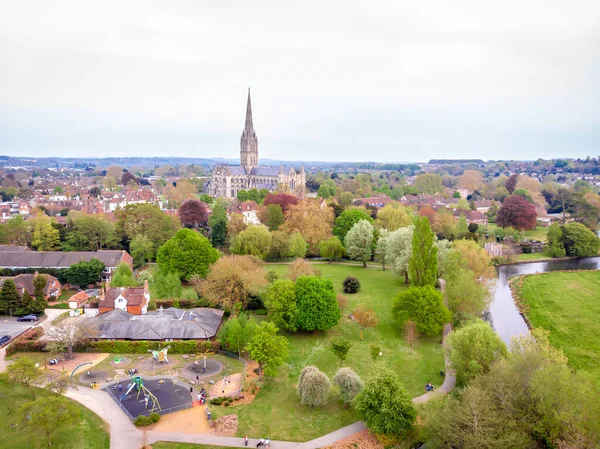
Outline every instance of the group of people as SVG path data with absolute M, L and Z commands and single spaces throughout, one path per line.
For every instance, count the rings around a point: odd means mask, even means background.
M 267 437 L 266 439 L 260 438 L 256 446 L 257 448 L 263 446 L 268 449 L 270 446 L 270 439 Z M 247 444 L 247 437 L 245 438 L 246 442 L 246 446 Z
M 50 359 L 48 362 L 49 365 L 57 365 L 61 360 L 62 362 L 62 360 L 54 358 L 55 359 Z
M 429 381 L 425 387 L 426 392 L 429 392 L 434 390 L 434 388 L 433 384 L 430 382 Z
M 207 394 L 205 389 L 204 388 L 202 386 L 197 396 L 197 401 L 201 404 L 203 405 L 205 403 Z

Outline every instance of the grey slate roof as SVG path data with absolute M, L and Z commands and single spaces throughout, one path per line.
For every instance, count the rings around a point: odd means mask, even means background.
M 252 169 L 250 174 L 256 176 L 278 176 L 280 168 L 275 166 L 263 166 L 259 167 L 256 167 Z
M 158 340 L 173 339 L 207 339 L 215 336 L 219 328 L 224 312 L 218 309 L 206 308 L 199 308 L 183 310 L 174 308 L 169 308 L 162 311 L 150 312 L 145 315 L 133 315 L 118 309 L 88 319 L 99 332 L 94 338 L 107 339 Z
M 246 172 L 244 167 L 237 165 L 233 166 L 228 166 L 229 171 L 231 175 L 246 175 Z
M 0 251 L 0 268 L 68 268 L 72 265 L 83 260 L 88 261 L 95 257 L 100 260 L 108 267 L 116 267 L 121 261 L 125 251 L 115 250 L 104 250 L 95 252 L 71 252 L 51 251 L 45 252 L 23 251 Z

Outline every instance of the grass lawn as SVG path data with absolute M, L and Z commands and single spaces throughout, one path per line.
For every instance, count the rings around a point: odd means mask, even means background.
M 518 255 L 517 260 L 521 261 L 534 260 L 552 259 L 542 252 L 543 253 L 533 253 L 527 254 L 523 253 Z
M 61 302 L 67 301 L 70 297 L 77 293 L 77 290 L 71 290 L 65 289 L 63 290 L 62 290 L 61 294 L 56 300 L 56 301 Z
M 580 271 L 576 272 L 555 272 L 525 276 L 522 280 L 519 297 L 526 308 L 526 314 L 532 326 L 543 328 L 550 331 L 550 340 L 553 345 L 562 349 L 568 357 L 570 365 L 577 370 L 589 373 L 596 383 L 600 384 L 600 271 Z
M 326 333 L 282 333 L 289 338 L 290 348 L 287 364 L 281 368 L 277 377 L 269 379 L 256 398 L 251 404 L 235 406 L 232 411 L 229 407 L 212 407 L 215 417 L 228 413 L 237 413 L 239 422 L 238 436 L 265 437 L 280 440 L 305 441 L 318 437 L 352 423 L 358 419 L 350 409 L 344 409 L 336 391 L 331 394 L 328 405 L 318 410 L 300 405 L 295 386 L 300 372 L 305 365 L 315 365 L 332 378 L 339 367 L 339 361 L 329 348 L 330 342 L 338 336 L 353 343 L 344 366 L 351 366 L 364 380 L 372 373 L 378 364 L 384 365 L 398 374 L 411 396 L 419 395 L 428 381 L 440 385 L 439 371 L 444 369 L 443 353 L 439 337 L 419 339 L 413 351 L 405 344 L 400 327 L 392 316 L 391 309 L 394 297 L 405 287 L 401 278 L 389 271 L 342 265 L 315 264 L 323 276 L 331 279 L 337 292 L 342 293 L 341 282 L 349 274 L 359 278 L 363 287 L 357 295 L 346 295 L 350 305 L 342 313 L 342 319 L 338 325 Z M 377 328 L 364 330 L 364 341 L 359 341 L 359 328 L 349 317 L 352 310 L 362 303 L 376 311 L 379 321 Z M 375 364 L 370 355 L 370 344 L 380 345 L 383 355 Z M 286 265 L 269 264 L 266 268 L 282 274 L 288 269 Z
M 0 408 L 0 448 L 21 449 L 35 449 L 47 447 L 45 436 L 42 432 L 36 432 L 36 429 L 27 428 L 25 424 L 16 420 L 19 407 L 33 398 L 30 390 L 18 384 L 6 382 L 0 382 L 0 395 L 3 404 Z M 95 449 L 109 449 L 109 434 L 106 426 L 102 419 L 80 404 L 64 397 L 63 401 L 70 401 L 76 405 L 79 410 L 76 423 L 65 428 L 58 429 L 52 436 L 53 447 L 64 449 L 78 448 Z M 45 390 L 34 387 L 37 398 L 51 394 Z M 9 423 L 11 418 L 19 424 L 11 429 Z
M 546 241 L 546 236 L 548 231 L 548 227 L 538 226 L 535 229 L 523 231 L 523 237 L 525 238 L 538 240 L 542 241 Z M 487 226 L 488 231 L 492 234 L 497 227 L 497 225 L 493 223 L 489 223 Z

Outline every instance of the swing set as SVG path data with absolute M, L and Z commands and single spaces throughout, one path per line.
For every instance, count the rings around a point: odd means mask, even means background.
M 147 409 L 148 402 L 151 402 L 151 408 L 150 413 L 152 413 L 156 410 L 160 411 L 162 409 L 159 402 L 157 397 L 149 390 L 144 386 L 143 379 L 139 376 L 133 376 L 132 381 L 124 395 L 123 395 L 118 398 L 122 401 L 130 398 L 130 394 L 134 388 L 137 389 L 136 399 L 139 399 L 140 394 L 143 393 L 145 398 L 147 398 L 146 407 Z

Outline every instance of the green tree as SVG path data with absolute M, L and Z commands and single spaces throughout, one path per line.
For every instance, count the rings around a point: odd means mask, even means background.
M 582 256 L 580 257 L 597 256 L 600 249 L 600 238 L 594 234 L 591 230 L 580 223 L 572 222 L 563 226 L 563 239 L 565 250 L 569 256 Z
M 34 296 L 34 301 L 30 305 L 30 312 L 41 315 L 48 306 L 48 303 L 46 299 L 45 293 L 45 289 L 47 282 L 47 276 L 43 274 L 39 274 L 33 278 Z
M 28 357 L 21 357 L 6 367 L 6 373 L 9 380 L 20 384 L 26 387 L 28 387 L 35 383 L 42 375 L 42 373 Z M 35 398 L 35 393 L 33 389 L 32 393 Z
M 464 326 L 452 332 L 447 338 L 446 349 L 451 365 L 455 369 L 458 383 L 465 386 L 470 380 L 478 375 L 488 373 L 492 365 L 499 357 L 506 357 L 507 351 L 505 344 L 487 322 L 478 321 Z
M 275 260 L 289 257 L 290 249 L 290 235 L 282 231 L 272 231 L 271 234 L 271 243 L 269 249 L 268 255 L 268 259 Z
M 415 219 L 415 227 L 412 239 L 412 252 L 409 263 L 409 272 L 412 283 L 416 286 L 422 287 L 431 285 L 434 286 L 437 279 L 437 248 L 434 243 L 435 236 L 431 229 L 428 217 L 419 217 Z
M 385 271 L 386 269 L 386 258 L 388 257 L 390 236 L 390 232 L 386 229 L 381 229 L 379 232 L 379 236 L 376 247 L 375 252 L 375 261 L 382 263 L 382 270 Z
M 320 250 L 320 256 L 328 260 L 329 264 L 330 263 L 335 260 L 339 260 L 345 254 L 345 249 L 341 241 L 336 236 L 332 236 L 327 240 L 321 242 L 319 246 Z
M 435 194 L 443 191 L 442 178 L 440 175 L 431 173 L 424 173 L 416 176 L 414 184 L 415 189 L 418 193 L 429 194 Z
M 30 313 L 34 313 L 31 310 L 33 300 L 29 293 L 25 290 L 24 289 L 21 299 L 21 309 L 24 313 L 22 314 Z
M 361 378 L 349 367 L 343 367 L 338 370 L 333 379 L 333 383 L 339 387 L 341 395 L 343 399 L 345 408 L 353 399 L 363 388 L 363 383 Z
M 331 280 L 317 277 L 318 276 L 301 276 L 296 280 L 297 324 L 298 328 L 308 331 L 322 331 L 330 329 L 338 323 L 341 317 L 341 313 L 338 305 L 335 291 Z
M 66 270 L 65 277 L 69 284 L 78 286 L 84 288 L 90 284 L 94 284 L 98 282 L 102 273 L 105 269 L 105 264 L 96 258 L 93 258 L 88 261 L 81 261 L 72 265 Z
M 349 257 L 354 260 L 358 260 L 363 263 L 363 267 L 367 268 L 367 261 L 371 260 L 372 254 L 372 249 L 374 228 L 370 222 L 366 220 L 359 220 L 347 233 L 345 239 L 345 244 Z
M 397 274 L 404 276 L 406 285 L 409 283 L 409 262 L 411 258 L 412 250 L 412 241 L 415 227 L 413 225 L 401 228 L 393 232 L 389 233 L 386 251 L 386 263 L 391 266 Z
M 247 190 L 242 189 L 238 191 L 237 195 L 237 199 L 242 202 L 248 201 L 250 198 L 249 194 Z
M 342 208 L 346 208 L 352 205 L 354 199 L 354 195 L 350 192 L 342 192 L 339 197 L 339 201 L 338 202 L 339 204 Z
M 17 215 L 9 220 L 4 224 L 4 229 L 6 237 L 6 243 L 13 245 L 27 245 L 29 236 L 28 226 L 21 215 Z
M 341 213 L 335 220 L 333 231 L 333 235 L 339 238 L 341 242 L 345 242 L 346 235 L 355 224 L 362 220 L 365 220 L 372 224 L 373 220 L 364 208 L 349 208 Z
M 340 367 L 342 367 L 344 360 L 346 360 L 349 351 L 352 345 L 350 342 L 342 339 L 336 339 L 331 342 L 330 348 L 333 353 L 340 359 Z
M 181 229 L 159 249 L 157 257 L 157 262 L 160 269 L 167 272 L 177 272 L 182 280 L 189 280 L 195 273 L 205 277 L 210 266 L 215 263 L 219 256 L 218 251 L 213 248 L 207 238 L 195 231 L 188 229 Z
M 110 249 L 116 247 L 117 239 L 114 224 L 101 214 L 95 214 L 91 215 L 74 211 L 69 213 L 66 237 L 63 245 L 63 250 L 70 251 L 97 251 L 101 249 Z
M 59 247 L 60 241 L 59 231 L 52 226 L 51 219 L 42 212 L 38 212 L 34 218 L 28 220 L 31 230 L 31 246 L 34 250 L 41 251 L 50 251 L 55 250 Z
M 44 434 L 48 448 L 52 446 L 52 435 L 61 428 L 69 426 L 76 423 L 80 412 L 74 404 L 64 399 L 56 397 L 43 397 L 33 401 L 25 403 L 19 410 L 19 414 L 27 427 L 34 433 L 39 432 Z
M 151 288 L 152 296 L 156 299 L 168 299 L 168 300 L 181 298 L 182 294 L 182 284 L 178 274 L 173 272 L 164 272 L 160 269 L 152 281 Z
M 330 197 L 331 195 L 329 187 L 325 186 L 327 185 L 322 184 L 319 188 L 317 194 L 317 196 L 322 197 L 320 198 L 326 199 Z
M 262 322 L 258 327 L 256 333 L 252 338 L 247 347 L 251 359 L 257 362 L 259 366 L 259 375 L 262 380 L 263 373 L 268 376 L 273 376 L 277 374 L 278 367 L 284 363 L 287 358 L 288 352 L 288 342 L 285 337 L 276 335 L 279 329 L 272 322 Z
M 440 333 L 444 325 L 450 321 L 451 315 L 449 311 L 443 303 L 443 297 L 441 293 L 431 286 L 420 287 L 412 286 L 401 292 L 394 301 L 393 312 L 397 319 L 403 322 L 409 319 L 415 322 L 419 333 L 427 335 L 435 335 Z
M 547 242 L 545 249 L 545 254 L 550 257 L 562 257 L 566 256 L 566 251 L 564 246 L 564 242 L 563 233 L 561 227 L 558 223 L 554 223 L 549 226 L 548 231 L 546 236 Z
M 131 255 L 136 266 L 141 266 L 148 262 L 151 258 L 154 253 L 154 245 L 152 241 L 145 235 L 136 235 L 130 243 L 130 247 Z
M 247 351 L 247 347 L 252 340 L 258 329 L 258 325 L 255 319 L 249 316 L 246 316 L 243 312 L 239 315 L 231 318 L 223 325 L 219 334 L 220 341 L 224 342 L 227 348 L 238 353 L 238 356 L 242 357 Z
M 385 229 L 392 232 L 402 227 L 409 226 L 412 222 L 412 216 L 408 209 L 395 202 L 390 202 L 378 211 L 375 223 L 379 229 Z
M 308 250 L 308 244 L 301 234 L 298 232 L 296 232 L 291 235 L 290 242 L 290 248 L 289 257 L 300 258 L 304 258 Z
M 211 230 L 211 241 L 213 246 L 217 248 L 223 248 L 227 245 L 228 221 L 225 207 L 222 204 L 218 203 L 213 206 L 211 215 L 208 222 Z
M 238 234 L 234 239 L 231 249 L 234 254 L 245 255 L 252 255 L 263 260 L 266 258 L 270 248 L 272 238 L 268 229 L 262 225 L 250 225 L 243 231 Z
M 270 319 L 279 327 L 291 331 L 296 331 L 297 327 L 297 310 L 295 285 L 293 281 L 286 279 L 280 279 L 273 282 L 268 289 L 265 298 L 265 303 Z
M 266 213 L 267 217 L 265 224 L 270 231 L 274 231 L 278 230 L 280 226 L 284 223 L 284 217 L 282 209 L 280 205 L 276 204 L 268 204 Z
M 134 277 L 131 269 L 129 265 L 125 262 L 121 262 L 117 267 L 115 271 L 111 277 L 111 286 L 118 287 L 132 287 L 137 286 L 137 282 Z
M 386 369 L 379 369 L 365 384 L 363 389 L 354 397 L 352 403 L 358 415 L 373 433 L 393 438 L 403 436 L 405 432 L 411 429 L 417 416 L 417 411 L 406 391 L 395 373 Z
M 4 282 L 0 291 L 0 313 L 12 315 L 20 307 L 21 303 L 21 298 L 18 292 L 15 284 L 13 278 L 6 278 Z
M 455 317 L 468 316 L 480 317 L 484 311 L 488 308 L 491 297 L 489 289 L 487 285 L 477 279 L 472 271 L 460 267 L 446 277 L 445 297 L 447 305 Z M 450 260 L 455 260 L 452 256 Z
M 327 376 L 315 367 L 310 366 L 303 369 L 300 378 L 297 391 L 300 396 L 302 405 L 307 405 L 311 407 L 321 407 L 326 405 L 330 388 L 330 382 Z

